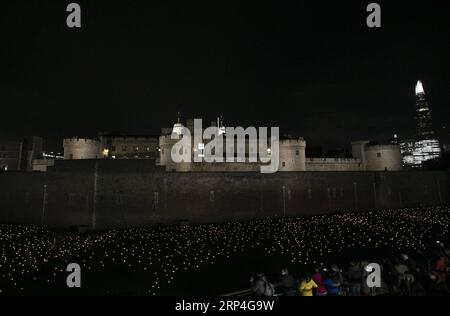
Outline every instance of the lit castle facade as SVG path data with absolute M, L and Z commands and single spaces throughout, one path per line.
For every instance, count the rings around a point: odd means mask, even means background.
M 185 126 L 179 119 L 172 128 L 162 128 L 160 136 L 134 136 L 101 134 L 98 139 L 71 138 L 63 140 L 65 159 L 153 159 L 157 165 L 161 166 L 168 172 L 259 172 L 263 162 L 251 162 L 249 158 L 249 152 L 256 152 L 257 148 L 249 144 L 248 138 L 242 143 L 235 141 L 230 146 L 224 142 L 224 158 L 230 150 L 236 155 L 239 149 L 245 152 L 245 160 L 238 162 L 213 162 L 196 162 L 195 157 L 201 155 L 201 150 L 208 144 L 208 140 L 191 138 L 190 157 L 190 162 L 174 162 L 171 155 L 172 150 L 179 139 L 171 137 L 173 133 L 179 134 L 183 128 L 187 128 L 193 136 L 194 126 L 194 120 L 187 120 Z M 397 171 L 402 169 L 402 160 L 399 146 L 394 144 L 386 145 L 374 144 L 368 141 L 356 141 L 352 143 L 352 158 L 307 158 L 305 154 L 306 142 L 302 137 L 281 137 L 279 141 L 279 166 L 278 171 L 285 172 L 310 171 Z M 225 134 L 225 128 L 219 118 L 216 122 L 212 122 L 211 127 L 217 128 L 218 132 Z M 267 154 L 271 156 L 271 148 L 267 147 Z

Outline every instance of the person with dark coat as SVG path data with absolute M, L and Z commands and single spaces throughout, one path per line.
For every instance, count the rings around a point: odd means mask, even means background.
M 296 296 L 297 292 L 296 287 L 296 282 L 294 278 L 288 271 L 288 269 L 284 268 L 286 269 L 282 269 L 281 274 L 281 278 L 278 287 L 281 293 L 285 296 Z
M 349 291 L 349 295 L 352 296 L 360 296 L 361 294 L 361 286 L 363 279 L 363 272 L 361 267 L 357 262 L 353 261 L 350 263 L 350 267 L 348 271 Z
M 252 276 L 251 280 L 251 282 L 253 293 L 256 296 L 273 296 L 274 294 L 274 288 L 272 284 L 268 282 L 268 281 L 264 273 L 258 273 L 255 281 Z

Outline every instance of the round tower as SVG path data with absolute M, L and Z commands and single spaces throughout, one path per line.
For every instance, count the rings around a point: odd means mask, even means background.
M 367 145 L 365 149 L 366 171 L 397 171 L 402 169 L 402 159 L 399 145 Z
M 163 135 L 159 137 L 159 144 L 160 164 L 161 166 L 165 166 L 167 171 L 168 170 L 176 169 L 175 165 L 171 157 L 171 150 L 173 146 L 178 140 L 176 139 L 171 139 L 171 135 Z
M 92 139 L 78 138 L 69 138 L 63 140 L 64 155 L 64 159 L 95 159 L 100 157 L 100 141 Z
M 298 138 L 294 139 L 281 139 L 279 143 L 279 171 L 306 171 L 306 162 L 305 153 L 306 143 L 303 138 Z
M 163 134 L 159 138 L 160 164 L 161 166 L 165 166 L 167 171 L 191 171 L 191 163 L 185 162 L 175 163 L 172 158 L 172 150 L 174 145 L 179 141 L 182 136 L 184 125 L 180 121 L 181 114 L 178 112 L 178 119 L 171 130 L 167 129 L 164 129 Z M 172 139 L 172 135 L 179 136 Z M 191 158 L 192 160 L 192 152 L 190 152 Z

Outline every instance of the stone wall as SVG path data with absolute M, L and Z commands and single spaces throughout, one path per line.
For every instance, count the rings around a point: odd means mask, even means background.
M 280 172 L 273 174 L 262 174 L 258 172 L 231 173 L 227 172 L 165 172 L 163 167 L 157 167 L 149 160 L 103 160 L 55 161 L 55 166 L 45 173 L 27 173 L 13 172 L 0 174 L 0 223 L 42 224 L 53 227 L 87 225 L 96 229 L 159 224 L 171 224 L 183 222 L 202 223 L 277 217 L 320 214 L 341 210 L 370 210 L 427 205 L 441 205 L 449 202 L 449 172 L 411 171 L 383 172 Z
M 360 159 L 348 158 L 306 158 L 306 171 L 362 171 L 363 167 L 362 163 Z

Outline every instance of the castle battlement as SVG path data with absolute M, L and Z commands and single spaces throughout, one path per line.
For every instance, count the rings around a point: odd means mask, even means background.
M 67 144 L 72 143 L 76 144 L 77 143 L 84 143 L 99 144 L 100 142 L 99 140 L 84 138 L 72 137 L 74 138 L 67 138 L 63 140 L 63 144 Z
M 296 139 L 280 139 L 280 143 L 287 144 L 298 144 L 302 145 L 306 144 L 306 141 L 302 138 L 298 138 Z
M 383 145 L 368 145 L 366 146 L 366 150 L 399 150 L 399 146 L 398 145 L 390 144 L 387 144 Z
M 101 144 L 99 140 L 74 137 L 76 138 L 69 138 L 63 140 L 64 154 L 64 159 L 93 159 L 101 157 L 100 150 L 100 144 Z
M 356 158 L 306 158 L 307 160 L 307 162 L 311 162 L 330 163 L 357 163 L 361 162 L 361 160 Z

